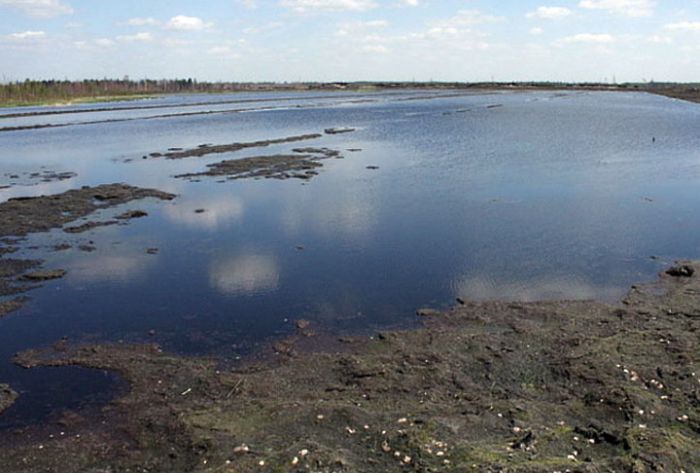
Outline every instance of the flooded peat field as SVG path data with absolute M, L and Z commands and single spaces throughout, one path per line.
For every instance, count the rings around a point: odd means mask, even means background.
M 11 363 L 15 352 L 67 341 L 71 343 L 111 341 L 156 342 L 169 351 L 188 354 L 211 354 L 235 361 L 294 331 L 298 320 L 305 319 L 320 333 L 370 333 L 381 328 L 414 326 L 417 307 L 446 308 L 458 298 L 485 300 L 596 299 L 614 302 L 635 282 L 647 280 L 676 258 L 699 258 L 700 107 L 690 103 L 639 93 L 401 91 L 370 93 L 249 94 L 171 97 L 124 103 L 0 110 L 0 204 L 13 198 L 59 194 L 86 186 L 121 183 L 175 194 L 173 200 L 148 198 L 111 207 L 60 228 L 3 243 L 18 250 L 3 258 L 42 259 L 44 269 L 65 269 L 66 275 L 27 292 L 21 308 L 0 319 L 0 384 L 10 384 L 20 397 L 0 418 L 0 430 L 59 418 L 63 410 L 104 403 L 125 387 L 113 374 L 76 367 L 23 370 Z M 106 221 L 114 224 L 76 227 L 87 222 Z

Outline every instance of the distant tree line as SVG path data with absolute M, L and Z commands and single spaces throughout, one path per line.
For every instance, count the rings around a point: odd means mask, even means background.
M 133 81 L 126 78 L 121 80 L 107 79 L 74 81 L 60 80 L 29 80 L 0 84 L 0 103 L 28 103 L 67 100 L 95 97 L 112 97 L 156 94 L 218 91 L 224 84 L 199 83 L 193 79 L 159 80 L 143 80 Z
M 0 84 L 0 105 L 17 105 L 37 103 L 51 103 L 81 99 L 98 99 L 102 97 L 122 97 L 185 93 L 215 93 L 244 91 L 297 90 L 342 90 L 410 88 L 425 89 L 509 88 L 524 89 L 576 89 L 641 90 L 684 98 L 700 100 L 700 86 L 696 84 L 684 84 L 649 82 L 631 84 L 539 82 L 483 82 L 477 83 L 455 82 L 388 82 L 280 83 L 270 82 L 248 83 L 226 82 L 200 82 L 194 79 L 133 80 L 126 77 L 122 79 L 91 79 L 79 81 L 57 80 L 28 80 Z

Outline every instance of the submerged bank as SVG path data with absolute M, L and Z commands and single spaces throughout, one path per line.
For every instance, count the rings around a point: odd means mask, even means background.
M 84 421 L 63 428 L 67 435 L 49 438 L 31 430 L 21 442 L 1 442 L 6 471 L 132 471 L 137 468 L 153 471 L 237 472 L 242 471 L 509 471 L 527 472 L 562 471 L 600 472 L 693 471 L 700 467 L 700 353 L 697 345 L 700 316 L 700 262 L 688 262 L 653 283 L 634 287 L 619 305 L 592 302 L 480 303 L 466 301 L 448 312 L 418 311 L 426 317 L 423 329 L 383 332 L 373 337 L 343 338 L 334 342 L 311 331 L 306 321 L 298 322 L 299 334 L 274 345 L 275 356 L 232 368 L 223 360 L 189 358 L 163 353 L 157 346 L 116 344 L 73 346 L 65 344 L 19 354 L 15 361 L 23 367 L 77 365 L 116 371 L 130 382 L 132 391 L 104 410 L 100 422 Z

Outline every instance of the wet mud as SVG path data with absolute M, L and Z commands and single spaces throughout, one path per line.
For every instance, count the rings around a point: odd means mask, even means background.
M 85 187 L 68 191 L 60 194 L 47 196 L 14 198 L 0 204 L 0 238 L 10 236 L 24 236 L 29 233 L 44 232 L 64 225 L 86 216 L 98 210 L 123 204 L 131 201 L 150 197 L 165 200 L 174 200 L 175 195 L 153 189 L 138 188 L 124 184 L 107 184 L 93 187 Z
M 284 179 L 295 178 L 307 180 L 318 174 L 317 168 L 323 167 L 318 159 L 325 159 L 324 155 L 314 156 L 310 155 L 295 154 L 291 155 L 271 155 L 257 156 L 231 160 L 227 160 L 208 165 L 207 170 L 199 173 L 191 173 L 174 176 L 193 180 L 203 176 L 212 177 L 224 176 L 230 180 L 249 178 L 265 178 Z
M 18 398 L 18 394 L 13 390 L 6 384 L 0 384 L 0 414 L 1 414 L 10 407 L 14 404 L 15 400 Z
M 103 422 L 74 428 L 63 438 L 35 440 L 0 446 L 6 471 L 37 472 L 41 471 L 346 472 L 466 472 L 613 472 L 696 471 L 700 468 L 700 354 L 697 343 L 700 326 L 700 262 L 683 262 L 651 283 L 634 287 L 619 304 L 609 305 L 590 301 L 521 303 L 460 301 L 451 311 L 419 310 L 423 328 L 338 339 L 317 334 L 308 321 L 297 321 L 298 334 L 275 343 L 269 356 L 231 367 L 226 360 L 183 357 L 164 353 L 155 345 L 108 344 L 31 350 L 17 355 L 16 362 L 22 367 L 75 365 L 112 370 L 130 382 L 130 392 L 107 408 Z
M 217 154 L 237 151 L 250 148 L 267 147 L 271 145 L 288 143 L 316 139 L 320 138 L 322 134 L 305 134 L 276 139 L 264 140 L 252 142 L 244 142 L 219 145 L 203 144 L 195 148 L 184 150 L 170 148 L 174 151 L 163 153 L 151 153 L 149 157 L 164 157 L 168 159 L 180 159 L 192 157 L 200 157 L 212 154 Z
M 34 185 L 41 183 L 47 183 L 68 180 L 75 178 L 77 174 L 73 172 L 63 171 L 65 172 L 60 172 L 48 170 L 41 170 L 43 171 L 10 173 L 4 173 L 3 176 L 2 182 L 0 182 L 0 190 L 10 188 L 14 186 L 21 185 L 25 186 Z

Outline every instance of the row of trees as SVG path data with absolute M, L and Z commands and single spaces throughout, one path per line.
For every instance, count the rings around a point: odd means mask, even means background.
M 0 84 L 0 104 L 22 104 L 67 101 L 84 98 L 115 97 L 123 97 L 143 95 L 183 93 L 211 93 L 258 90 L 313 88 L 297 84 L 256 83 L 252 84 L 241 83 L 207 82 L 199 82 L 194 79 L 151 80 L 147 79 L 139 80 L 131 80 L 126 77 L 118 80 L 112 79 L 85 80 L 79 81 L 57 80 L 29 80 Z
M 132 81 L 127 78 L 119 80 L 108 79 L 75 81 L 59 80 L 29 80 L 0 84 L 0 103 L 28 103 L 67 100 L 90 97 L 144 95 L 166 93 L 207 92 L 216 90 L 216 84 L 200 83 L 193 79 L 161 80 L 144 80 Z
M 126 77 L 118 80 L 112 79 L 84 80 L 80 81 L 56 80 L 29 80 L 0 84 L 0 105 L 15 105 L 69 101 L 78 99 L 106 97 L 121 97 L 160 94 L 185 93 L 211 93 L 245 91 L 284 90 L 331 90 L 361 88 L 369 88 L 387 89 L 408 87 L 437 89 L 442 88 L 511 88 L 595 88 L 638 89 L 667 94 L 672 91 L 678 94 L 699 93 L 697 84 L 646 83 L 642 84 L 563 83 L 541 82 L 485 83 L 429 82 L 370 82 L 348 83 L 261 83 L 199 82 L 193 78 L 168 80 L 133 80 Z

